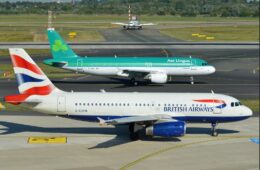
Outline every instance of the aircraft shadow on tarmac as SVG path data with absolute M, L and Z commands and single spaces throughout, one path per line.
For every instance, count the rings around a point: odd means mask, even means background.
M 123 85 L 118 87 L 119 88 L 121 88 L 134 86 L 132 82 L 128 79 L 113 78 L 109 78 L 110 80 L 95 80 L 97 81 L 89 80 L 52 80 L 53 83 L 58 84 L 93 84 L 112 84 Z M 162 86 L 165 84 L 155 84 L 148 81 L 138 81 L 138 85 L 136 86 Z M 172 81 L 166 83 L 168 84 L 192 84 L 188 81 L 184 81 L 176 80 L 177 81 Z M 208 84 L 205 82 L 199 81 L 195 81 L 195 84 Z M 116 80 L 114 81 L 110 81 L 112 80 Z
M 128 137 L 128 127 L 126 126 L 104 127 L 50 127 L 42 127 L 23 124 L 8 122 L 4 121 L 0 121 L 0 125 L 4 127 L 5 128 L 0 128 L 0 136 L 13 134 L 25 132 L 52 133 L 56 133 L 79 134 L 95 134 L 112 135 L 116 135 L 116 137 L 112 139 L 96 145 L 87 149 L 106 148 L 116 146 L 127 143 L 132 142 Z M 154 138 L 144 135 L 144 131 L 145 130 L 141 131 L 140 140 L 145 141 L 151 141 L 170 142 L 168 141 L 176 142 L 180 142 L 182 138 Z M 204 127 L 199 128 L 195 127 L 197 128 L 187 128 L 187 134 L 210 134 L 210 128 L 202 128 Z M 219 134 L 226 134 L 239 133 L 239 131 L 224 129 L 218 129 Z

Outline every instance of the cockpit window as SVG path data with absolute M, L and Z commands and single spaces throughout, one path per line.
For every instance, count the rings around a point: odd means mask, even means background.
M 205 66 L 209 64 L 205 62 L 201 64 L 203 65 L 201 66 Z
M 241 102 L 231 102 L 231 107 L 236 107 L 242 105 Z

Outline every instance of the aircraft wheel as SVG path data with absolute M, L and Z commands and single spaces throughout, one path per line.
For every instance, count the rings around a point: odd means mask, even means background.
M 131 82 L 134 86 L 137 86 L 138 84 L 138 82 L 133 78 L 132 77 Z
M 130 134 L 129 136 L 131 140 L 135 141 L 139 139 L 139 135 L 138 131 L 136 132 L 134 131 L 135 123 L 131 123 L 129 126 L 129 130 Z
M 214 132 L 213 131 L 211 135 L 215 137 L 219 136 L 218 135 L 218 133 L 219 132 L 215 131 Z
M 216 129 L 217 123 L 213 123 L 211 124 L 212 128 L 212 131 L 211 136 L 215 136 L 214 137 L 218 136 L 217 127 Z

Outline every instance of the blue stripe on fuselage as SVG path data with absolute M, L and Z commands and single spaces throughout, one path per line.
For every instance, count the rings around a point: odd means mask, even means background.
M 194 123 L 205 123 L 220 122 L 218 123 L 225 122 L 229 122 L 240 121 L 249 118 L 250 116 L 229 117 L 215 117 L 207 116 L 209 117 L 189 116 L 184 116 L 180 117 L 173 117 L 171 118 L 177 120 L 182 121 Z M 96 122 L 98 121 L 98 117 L 103 119 L 106 120 L 116 119 L 128 117 L 132 117 L 130 116 L 104 116 L 86 115 L 70 115 L 68 116 L 61 116 L 67 118 L 68 118 L 85 121 L 92 121 Z

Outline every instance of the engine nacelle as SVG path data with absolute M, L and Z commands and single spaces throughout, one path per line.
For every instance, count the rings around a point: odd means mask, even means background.
M 152 83 L 166 83 L 167 81 L 167 74 L 161 73 L 154 73 L 156 74 L 151 74 L 149 75 L 149 79 L 150 79 Z
M 180 136 L 184 136 L 186 132 L 186 126 L 185 122 L 181 121 L 166 121 L 164 122 L 160 122 L 146 128 L 146 135 L 157 136 L 167 137 L 171 137 L 175 136 L 176 137 Z

